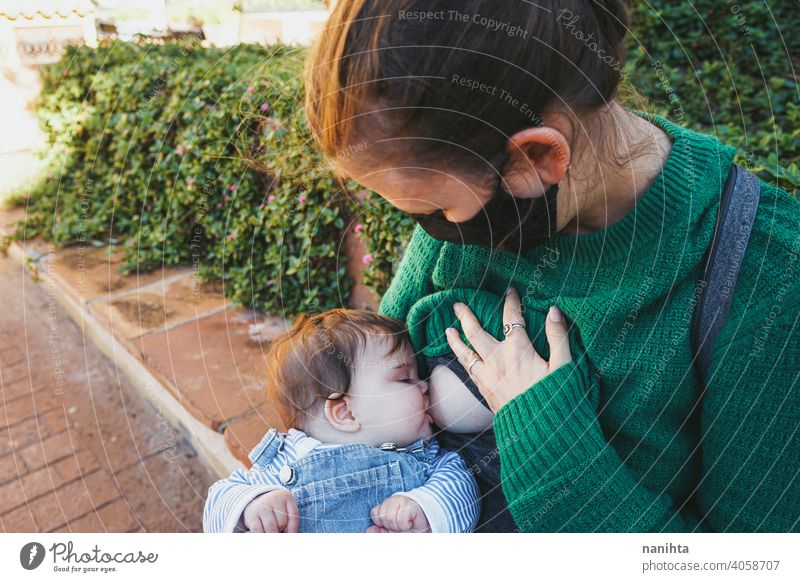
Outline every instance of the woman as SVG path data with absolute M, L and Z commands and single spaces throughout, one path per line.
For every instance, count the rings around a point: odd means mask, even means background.
M 736 151 L 713 138 L 680 127 L 663 118 L 622 108 L 616 100 L 628 20 L 622 1 L 340 0 L 308 64 L 306 83 L 308 121 L 324 153 L 342 173 L 375 192 L 420 222 L 380 311 L 405 319 L 425 297 L 450 289 L 486 289 L 500 296 L 507 285 L 520 290 L 507 298 L 507 314 L 529 309 L 542 314 L 555 304 L 568 320 L 547 322 L 550 362 L 535 352 L 525 334 L 513 333 L 503 342 L 492 340 L 469 307 L 457 313 L 465 338 L 447 331 L 453 371 L 477 389 L 495 414 L 492 429 L 476 435 L 450 435 L 451 442 L 475 467 L 485 498 L 480 530 L 567 531 L 795 531 L 800 529 L 800 334 L 795 333 L 800 295 L 799 239 L 800 203 L 784 192 L 764 184 L 725 327 L 716 342 L 707 382 L 702 386 L 693 372 L 689 331 L 706 251 L 711 241 L 721 193 Z M 571 353 L 557 348 L 567 334 L 585 347 L 593 374 L 576 374 Z M 590 382 L 600 383 L 598 398 L 586 398 Z M 509 314 L 503 324 L 520 323 Z

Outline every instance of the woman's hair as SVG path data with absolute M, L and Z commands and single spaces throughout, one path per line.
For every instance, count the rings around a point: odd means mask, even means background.
M 391 137 L 398 153 L 408 153 L 420 164 L 463 168 L 463 172 L 486 178 L 488 167 L 478 162 L 498 160 L 509 137 L 519 130 L 535 125 L 536 115 L 552 109 L 568 112 L 583 123 L 587 114 L 611 103 L 623 74 L 625 36 L 629 25 L 627 7 L 622 0 L 378 0 L 339 0 L 308 60 L 305 76 L 306 112 L 310 126 L 325 156 L 340 174 L 338 163 L 356 144 L 369 155 L 369 141 Z M 602 141 L 615 134 L 613 126 L 597 137 Z
M 389 357 L 405 346 L 411 346 L 407 328 L 402 321 L 365 310 L 355 310 L 339 308 L 313 315 L 304 314 L 298 317 L 290 329 L 270 344 L 266 354 L 266 400 L 275 405 L 285 428 L 296 427 L 301 429 L 307 426 L 308 416 L 316 414 L 320 401 L 334 397 L 340 397 L 349 392 L 353 371 L 361 350 L 366 346 L 368 336 L 378 334 L 389 343 Z

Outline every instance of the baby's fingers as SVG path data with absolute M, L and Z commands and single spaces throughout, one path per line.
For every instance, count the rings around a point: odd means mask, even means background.
M 398 527 L 398 531 L 411 531 L 414 527 L 417 514 L 416 509 L 418 509 L 411 504 L 404 504 L 399 510 L 397 515 Z
M 276 533 L 280 531 L 279 523 L 274 510 L 271 508 L 263 508 L 259 513 L 262 525 L 263 525 L 263 532 L 268 533 Z
M 376 526 L 392 531 L 399 531 L 397 523 L 397 515 L 399 508 L 396 504 L 392 502 L 390 498 L 373 508 L 370 513 L 370 517 Z
M 298 533 L 299 529 L 299 511 L 296 502 L 293 497 L 287 499 L 285 510 L 288 518 L 286 530 L 287 533 Z
M 288 530 L 289 516 L 286 510 L 285 503 L 272 509 L 272 514 L 274 519 L 275 525 L 275 532 L 285 532 Z
M 262 510 L 253 510 L 249 509 L 245 511 L 244 518 L 244 524 L 248 531 L 252 533 L 265 533 L 265 528 L 261 518 Z

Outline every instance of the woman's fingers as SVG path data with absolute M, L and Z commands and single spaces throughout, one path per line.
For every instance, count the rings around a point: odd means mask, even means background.
M 482 364 L 476 364 L 476 366 L 473 370 L 469 370 L 471 361 L 475 356 L 475 352 L 467 346 L 456 329 L 454 328 L 447 328 L 445 334 L 451 349 L 461 364 L 470 374 L 474 374 L 480 366 Z
M 554 304 L 549 310 L 545 327 L 546 334 L 550 348 L 549 369 L 551 373 L 572 360 L 571 351 L 568 336 L 568 332 L 565 319 L 561 311 Z
M 503 323 L 526 323 L 521 308 L 521 302 L 519 294 L 513 287 L 509 287 L 506 293 L 503 310 Z M 512 337 L 516 335 L 526 335 L 523 333 L 518 333 L 519 330 L 514 330 L 510 336 Z
M 447 328 L 445 331 L 446 338 L 450 347 L 461 363 L 464 364 L 462 360 L 466 360 L 472 352 L 472 351 L 461 338 L 461 336 L 455 328 Z
M 483 329 L 480 323 L 468 306 L 462 303 L 458 303 L 454 304 L 454 311 L 460 322 L 467 338 L 472 345 L 475 351 L 481 358 L 485 359 L 491 355 L 495 349 L 498 343 L 492 336 Z

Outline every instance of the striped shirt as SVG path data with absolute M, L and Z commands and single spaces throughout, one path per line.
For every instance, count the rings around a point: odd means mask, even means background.
M 429 444 L 432 461 L 428 473 L 428 480 L 421 486 L 410 491 L 396 493 L 416 501 L 423 510 L 433 533 L 445 533 L 472 532 L 476 526 L 480 509 L 478 488 L 475 480 L 461 457 L 456 452 L 443 450 L 434 438 Z M 205 532 L 211 533 L 243 531 L 240 519 L 246 506 L 259 495 L 277 489 L 285 488 L 278 477 L 280 468 L 299 459 L 313 450 L 342 446 L 338 444 L 325 444 L 301 431 L 290 428 L 285 435 L 285 444 L 270 463 L 262 470 L 255 467 L 249 470 L 238 469 L 231 474 L 229 478 L 218 481 L 210 487 L 204 509 L 203 526 Z

